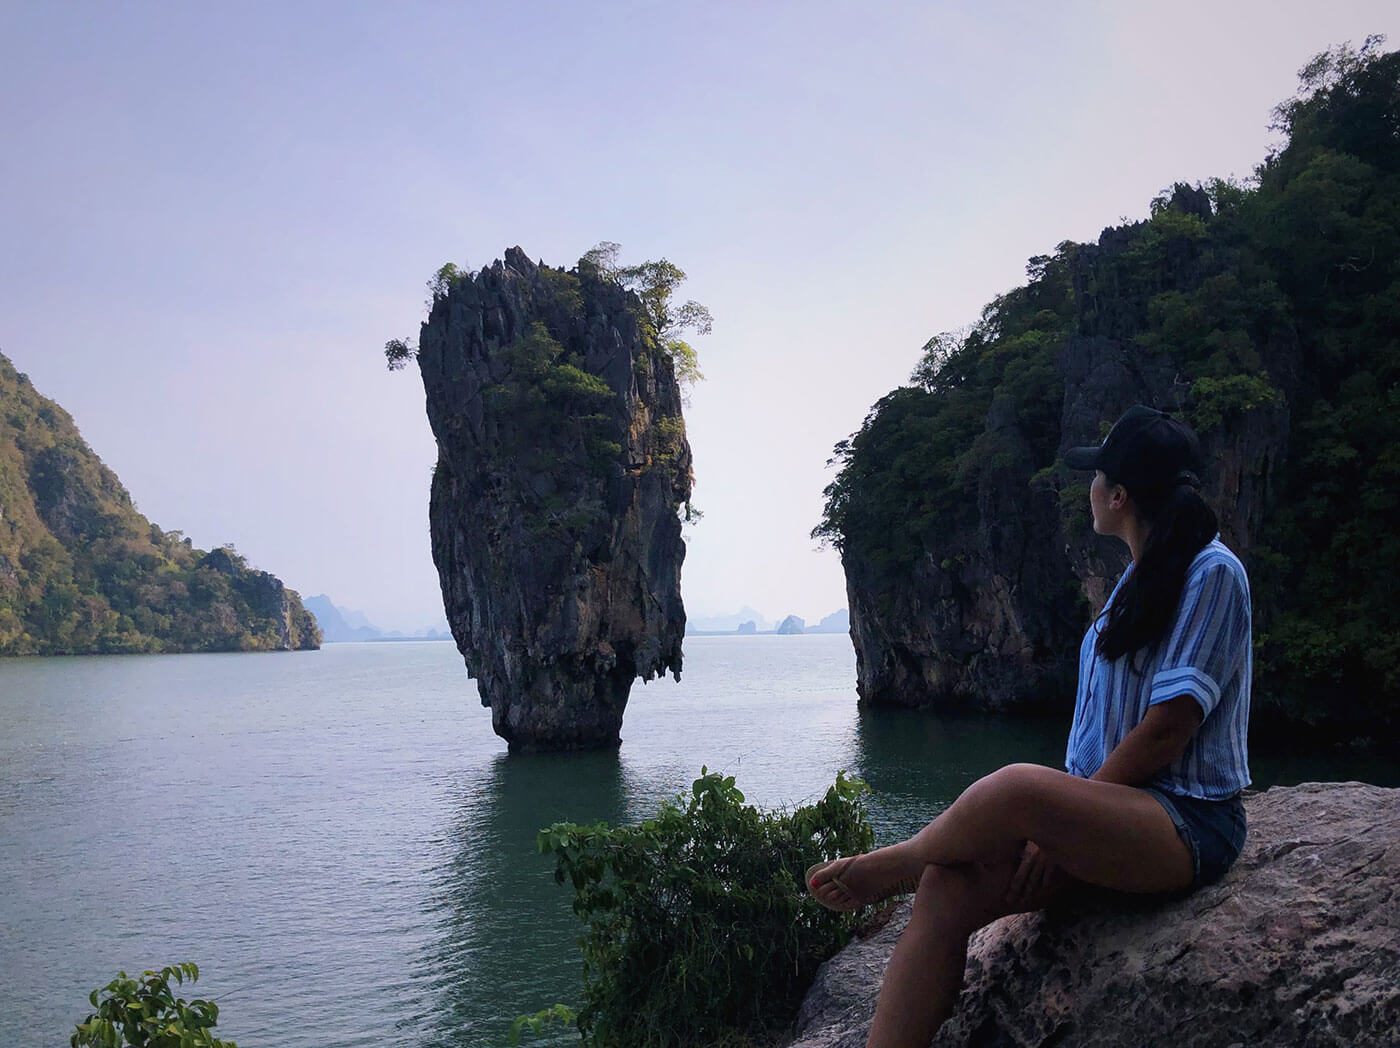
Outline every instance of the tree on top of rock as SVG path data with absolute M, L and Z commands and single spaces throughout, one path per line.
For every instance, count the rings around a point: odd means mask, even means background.
M 647 336 L 666 353 L 675 366 L 677 379 L 684 388 L 703 378 L 694 348 L 680 336 L 682 332 L 693 331 L 698 334 L 710 334 L 713 320 L 708 308 L 691 299 L 677 306 L 672 301 L 673 293 L 686 278 L 686 273 L 667 259 L 647 261 L 631 266 L 618 266 L 619 244 L 604 240 L 582 256 L 578 263 L 580 269 L 592 268 L 605 278 L 615 280 L 638 295 L 644 309 L 649 329 Z

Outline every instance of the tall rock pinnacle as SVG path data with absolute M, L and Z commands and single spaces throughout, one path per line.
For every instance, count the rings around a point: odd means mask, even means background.
M 419 340 L 418 359 L 438 453 L 430 500 L 431 539 L 448 621 L 494 727 L 513 749 L 561 750 L 616 747 L 632 681 L 681 670 L 685 615 L 679 585 L 684 551 L 678 512 L 689 500 L 692 477 L 676 373 L 637 296 L 597 267 L 585 264 L 569 272 L 532 263 L 518 246 L 477 274 L 457 274 L 439 286 Z

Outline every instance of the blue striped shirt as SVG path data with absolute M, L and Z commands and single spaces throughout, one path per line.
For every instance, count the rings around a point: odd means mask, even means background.
M 1163 637 L 1142 649 L 1108 661 L 1096 651 L 1097 636 L 1107 621 L 1106 613 L 1134 566 L 1126 570 L 1100 616 L 1090 626 L 1081 645 L 1075 713 L 1066 755 L 1066 768 L 1072 775 L 1091 777 L 1123 738 L 1141 721 L 1150 706 L 1187 694 L 1197 702 L 1204 718 L 1181 757 L 1155 774 L 1149 784 L 1168 793 L 1205 799 L 1226 799 L 1250 784 L 1247 753 L 1247 736 L 1252 670 L 1252 626 L 1248 581 L 1242 563 L 1217 537 L 1192 560 L 1174 619 Z

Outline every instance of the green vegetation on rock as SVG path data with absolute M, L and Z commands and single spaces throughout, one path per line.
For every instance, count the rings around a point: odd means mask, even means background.
M 270 650 L 319 647 L 320 631 L 296 594 L 270 574 L 252 569 L 230 546 L 207 552 L 196 548 L 177 531 L 165 532 L 138 512 L 119 480 L 84 442 L 68 413 L 42 395 L 0 354 L 0 655 Z
M 591 497 L 579 498 L 561 478 L 591 477 L 605 482 L 622 454 L 627 435 L 617 406 L 618 394 L 601 376 L 592 372 L 586 359 L 587 329 L 600 285 L 615 285 L 629 293 L 644 352 L 637 354 L 632 366 L 638 383 L 653 381 L 654 354 L 668 362 L 682 391 L 702 379 L 695 349 L 681 336 L 685 333 L 709 334 L 713 323 L 709 309 L 692 299 L 678 304 L 674 297 L 687 274 L 665 258 L 621 266 L 619 244 L 603 241 L 582 256 L 573 270 L 540 266 L 535 270 L 540 286 L 531 304 L 535 314 L 521 338 L 501 348 L 498 379 L 480 390 L 486 425 L 495 438 L 493 469 L 499 473 L 522 473 L 554 481 L 527 486 L 526 496 L 533 503 L 539 532 L 563 526 L 571 532 L 587 532 L 591 526 L 605 524 L 603 503 Z M 642 472 L 687 462 L 684 418 L 678 413 L 651 419 L 656 448 Z M 427 282 L 427 309 L 446 308 L 452 293 L 472 283 L 480 273 L 450 262 L 441 266 Z M 385 343 L 384 352 L 388 369 L 398 371 L 419 355 L 412 338 L 394 338 Z M 675 507 L 688 523 L 702 516 L 686 499 Z
M 1303 72 L 1299 94 L 1274 112 L 1286 140 L 1246 182 L 1215 180 L 1196 187 L 1178 185 L 1152 202 L 1148 219 L 1105 230 L 1097 244 L 1061 243 L 1054 254 L 1030 259 L 1028 283 L 993 300 L 970 330 L 931 339 L 911 381 L 877 402 L 858 433 L 835 448 L 838 471 L 815 535 L 835 544 L 872 617 L 903 604 L 911 570 L 926 563 L 956 574 L 960 557 L 994 564 L 1006 509 L 1018 499 L 1029 520 L 1042 503 L 1052 507 L 1048 518 L 1036 517 L 1038 604 L 1023 596 L 1022 621 L 1043 622 L 1035 658 L 1063 683 L 1090 608 L 1081 598 L 1077 617 L 1055 601 L 1092 562 L 1084 481 L 1058 463 L 1062 447 L 1097 435 L 1085 425 L 1087 411 L 1116 412 L 1138 398 L 1181 412 L 1196 426 L 1216 470 L 1241 481 L 1239 488 L 1216 478 L 1227 538 L 1247 557 L 1256 611 L 1256 721 L 1276 727 L 1308 725 L 1310 738 L 1393 737 L 1400 720 L 1400 595 L 1392 580 L 1400 573 L 1400 181 L 1400 58 L 1371 37 L 1359 51 L 1346 45 L 1318 56 Z M 1007 572 L 1022 593 L 1032 584 L 1024 560 Z M 948 591 L 970 608 L 969 577 L 959 575 Z
M 673 294 L 687 278 L 685 272 L 666 259 L 650 260 L 629 266 L 618 266 L 620 245 L 604 240 L 579 259 L 580 270 L 590 270 L 602 278 L 615 281 L 637 295 L 643 310 L 643 331 L 646 344 L 659 348 L 672 363 L 678 381 L 684 389 L 702 379 L 695 350 L 680 334 L 691 329 L 699 334 L 709 334 L 712 328 L 712 317 L 707 307 L 693 300 L 678 304 L 673 301 Z
M 604 380 L 581 367 L 582 361 L 567 353 L 542 322 L 535 321 L 524 337 L 501 351 L 505 371 L 499 382 L 482 388 L 482 396 L 487 418 L 498 425 L 503 436 L 497 452 L 516 468 L 532 473 L 581 470 L 585 475 L 605 475 L 621 453 L 622 428 L 610 410 L 617 396 Z M 542 435 L 557 432 L 558 440 L 545 440 Z
M 650 1048 L 765 1042 L 791 1022 L 819 964 L 844 945 L 858 917 L 826 911 L 806 892 L 801 875 L 814 862 L 871 849 L 874 838 L 860 799 L 867 786 L 842 774 L 818 803 L 769 814 L 747 804 L 734 779 L 703 769 L 688 795 L 663 805 L 657 816 L 635 827 L 554 825 L 539 832 L 539 849 L 556 857 L 556 880 L 574 888 L 573 910 L 589 926 L 581 943 L 584 959 L 584 1001 L 575 1019 L 587 1045 Z M 549 1014 L 520 1019 L 537 1032 Z M 556 1017 L 575 1018 L 564 1008 Z

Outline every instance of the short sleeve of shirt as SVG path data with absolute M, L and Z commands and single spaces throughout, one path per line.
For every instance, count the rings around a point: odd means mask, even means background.
M 1248 585 L 1227 561 L 1213 558 L 1188 574 L 1175 620 L 1150 688 L 1149 707 L 1183 695 L 1191 695 L 1200 707 L 1204 719 L 1219 705 L 1223 690 L 1233 676 L 1243 671 L 1248 657 L 1251 633 Z

